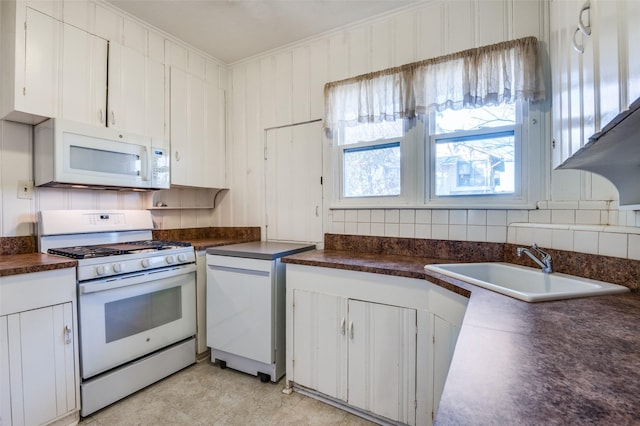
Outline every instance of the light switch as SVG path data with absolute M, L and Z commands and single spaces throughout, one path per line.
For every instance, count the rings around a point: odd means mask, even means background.
M 33 182 L 31 181 L 20 180 L 18 183 L 17 194 L 17 198 L 22 199 L 32 199 L 33 197 Z

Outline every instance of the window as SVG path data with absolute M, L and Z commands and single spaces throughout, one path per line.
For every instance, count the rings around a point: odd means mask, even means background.
M 334 147 L 334 205 L 342 207 L 394 207 L 495 208 L 532 208 L 542 192 L 542 158 L 539 120 L 542 112 L 524 102 L 457 110 L 446 110 L 413 120 L 400 120 L 377 123 L 366 123 L 341 128 Z
M 448 110 L 432 114 L 432 140 L 434 159 L 434 168 L 432 172 L 434 184 L 433 196 L 455 196 L 513 194 L 519 191 L 516 173 L 519 168 L 520 138 L 516 104 L 502 104 L 498 106 L 489 106 L 481 108 L 457 110 Z

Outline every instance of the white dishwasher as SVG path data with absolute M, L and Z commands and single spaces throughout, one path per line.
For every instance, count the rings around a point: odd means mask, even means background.
M 285 264 L 280 261 L 284 256 L 315 249 L 315 245 L 272 242 L 251 242 L 210 248 L 207 251 L 207 281 L 206 332 L 207 346 L 211 348 L 211 362 L 217 362 L 223 368 L 229 367 L 247 373 L 258 376 L 262 382 L 277 381 L 285 374 L 285 303 L 286 297 Z

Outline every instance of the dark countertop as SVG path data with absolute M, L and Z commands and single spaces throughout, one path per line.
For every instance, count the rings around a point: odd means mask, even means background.
M 640 386 L 640 334 L 637 329 L 640 322 L 640 295 L 636 292 L 623 295 L 591 297 L 551 302 L 527 303 L 448 277 L 422 270 L 426 263 L 446 263 L 443 259 L 365 254 L 328 250 L 307 252 L 284 258 L 285 263 L 327 267 L 427 279 L 433 283 L 470 297 L 435 422 L 441 425 L 637 424 L 640 416 L 636 393 Z
M 38 253 L 28 253 L 26 254 L 20 254 L 4 255 L 0 256 L 0 276 L 8 276 L 36 272 L 67 268 L 76 267 L 77 261 L 70 259 L 57 256 Z

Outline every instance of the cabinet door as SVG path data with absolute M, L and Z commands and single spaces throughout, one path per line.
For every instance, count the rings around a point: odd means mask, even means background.
M 171 83 L 170 94 L 170 125 L 172 162 L 171 182 L 175 185 L 216 188 L 225 186 L 225 158 L 224 103 L 224 93 L 215 85 L 172 66 L 170 76 Z
M 56 112 L 54 101 L 56 97 L 55 84 L 57 77 L 57 55 L 59 27 L 59 23 L 51 17 L 27 7 L 26 12 L 24 66 L 24 82 L 19 110 L 45 117 L 54 117 Z
M 205 92 L 204 101 L 204 127 L 203 154 L 199 157 L 205 176 L 204 186 L 212 188 L 226 188 L 226 129 L 225 94 L 224 90 L 220 89 L 216 83 L 205 82 L 204 87 Z
M 348 396 L 347 400 L 349 404 L 405 424 L 415 424 L 416 398 L 415 392 L 416 386 L 416 310 L 349 299 L 348 308 L 348 322 L 347 331 L 349 339 L 348 350 Z
M 293 314 L 293 381 L 300 385 L 310 388 L 327 395 L 346 401 L 347 397 L 347 367 L 346 328 L 347 324 L 346 311 L 346 299 L 336 296 L 300 290 L 293 290 L 294 301 Z
M 11 367 L 11 405 L 14 424 L 41 424 L 48 423 L 56 418 L 76 409 L 74 343 L 72 303 L 64 304 L 8 315 L 8 334 L 9 360 Z
M 79 122 L 104 126 L 106 122 L 107 64 L 107 41 L 68 24 L 63 24 L 62 49 L 62 65 L 60 114 L 63 118 Z
M 171 183 L 174 185 L 189 185 L 189 175 L 191 152 L 189 133 L 189 127 L 187 81 L 187 74 L 183 71 L 176 68 L 172 67 L 170 71 L 170 134 L 171 156 Z
M 434 328 L 433 332 L 434 354 L 434 364 L 433 368 L 434 374 L 433 407 L 438 407 L 454 351 L 460 327 L 445 320 L 434 314 Z
M 10 378 L 9 352 L 8 339 L 7 316 L 0 316 L 0 424 L 5 425 L 9 425 L 13 424 L 11 415 Z

